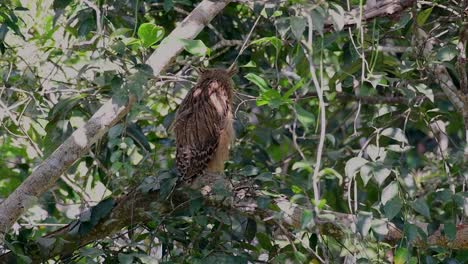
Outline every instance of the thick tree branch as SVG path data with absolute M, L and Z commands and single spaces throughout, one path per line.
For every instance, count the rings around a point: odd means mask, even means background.
M 378 1 L 367 1 L 367 3 L 364 7 L 362 20 L 369 20 L 378 17 L 385 16 L 389 16 L 397 14 L 414 4 L 417 0 L 382 0 Z M 361 23 L 360 18 L 360 8 L 356 8 L 345 14 L 344 21 L 344 26 L 350 26 L 355 25 Z M 329 28 L 334 24 L 332 20 L 329 19 L 325 21 L 325 25 Z
M 222 181 L 230 186 L 226 179 L 217 175 L 202 177 L 191 186 L 185 186 L 175 191 L 172 196 L 170 203 L 166 198 L 161 199 L 159 190 L 148 191 L 141 188 L 149 184 L 143 183 L 140 188 L 135 188 L 130 192 L 113 200 L 106 200 L 100 203 L 113 202 L 112 209 L 87 232 L 82 228 L 89 220 L 82 221 L 78 220 L 71 223 L 67 226 L 47 235 L 41 239 L 48 239 L 51 245 L 50 247 L 41 249 L 41 255 L 30 256 L 35 261 L 43 261 L 57 256 L 68 257 L 77 249 L 92 242 L 96 241 L 117 233 L 126 227 L 139 224 L 144 224 L 152 220 L 149 216 L 149 212 L 158 212 L 158 217 L 164 218 L 177 210 L 184 210 L 188 203 L 186 188 L 202 189 L 208 194 L 215 181 Z M 280 208 L 280 212 L 267 209 L 260 209 L 257 204 L 257 198 L 263 194 L 254 186 L 245 182 L 236 184 L 230 189 L 234 190 L 231 199 L 217 199 L 212 195 L 206 195 L 205 200 L 206 205 L 223 209 L 237 215 L 241 214 L 254 219 L 259 218 L 274 226 L 279 224 L 291 229 L 301 229 L 304 210 L 313 210 L 291 202 L 285 197 L 276 198 L 272 201 Z M 323 211 L 314 219 L 315 224 L 309 226 L 308 231 L 338 238 L 342 238 L 349 235 L 350 230 L 354 230 L 357 225 L 357 219 L 355 215 L 329 211 Z M 429 236 L 427 240 L 417 240 L 414 245 L 418 247 L 433 246 L 455 249 L 468 249 L 468 225 L 462 224 L 457 227 L 456 237 L 452 241 L 442 234 L 443 227 Z M 397 245 L 403 237 L 403 232 L 392 223 L 388 221 L 381 221 L 388 231 L 384 238 L 386 242 Z M 10 252 L 0 256 L 0 263 L 5 263 L 14 258 L 14 254 Z M 413 223 L 424 230 L 428 229 L 426 223 Z M 37 244 L 29 245 L 29 250 L 33 251 Z M 354 236 L 361 236 L 356 232 Z
M 41 163 L 23 183 L 5 200 L 0 205 L 0 246 L 4 241 L 4 235 L 25 210 L 53 185 L 63 172 L 68 168 L 78 159 L 89 150 L 90 147 L 96 142 L 129 111 L 135 100 L 135 96 L 131 96 L 127 102 L 122 102 L 111 99 L 104 104 L 91 118 L 84 126 L 78 129 L 45 160 Z M 170 34 L 150 57 L 147 62 L 151 67 L 156 77 L 184 47 L 180 39 L 192 39 L 231 1 L 227 0 L 215 1 L 205 0 L 200 3 L 180 25 Z

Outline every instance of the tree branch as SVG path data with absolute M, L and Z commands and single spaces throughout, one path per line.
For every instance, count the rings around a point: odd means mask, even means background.
M 233 214 L 240 214 L 254 219 L 259 217 L 274 226 L 281 225 L 291 229 L 301 229 L 304 211 L 313 209 L 293 203 L 284 197 L 275 198 L 273 202 L 280 211 L 276 211 L 269 209 L 261 209 L 257 204 L 257 198 L 263 194 L 251 183 L 237 183 L 229 189 L 234 190 L 230 199 L 220 199 L 211 194 L 209 186 L 213 186 L 215 181 L 221 181 L 226 185 L 231 185 L 224 176 L 212 174 L 197 178 L 196 182 L 190 186 L 184 186 L 175 190 L 171 197 L 170 201 L 161 195 L 159 190 L 147 191 L 148 185 L 159 186 L 159 184 L 152 184 L 144 183 L 127 194 L 111 200 L 105 200 L 101 203 L 113 203 L 112 209 L 105 215 L 88 231 L 83 231 L 85 224 L 89 223 L 89 219 L 83 221 L 77 220 L 62 228 L 43 237 L 49 240 L 50 247 L 41 249 L 41 255 L 29 256 L 35 261 L 43 261 L 57 256 L 68 257 L 76 250 L 83 246 L 117 233 L 126 227 L 133 225 L 144 224 L 152 220 L 149 216 L 149 212 L 158 212 L 158 217 L 163 218 L 173 213 L 175 209 L 182 210 L 188 205 L 187 188 L 208 190 L 204 193 L 206 206 L 221 208 Z M 349 235 L 350 230 L 354 229 L 358 221 L 355 215 L 324 210 L 314 219 L 314 223 L 307 228 L 309 232 L 318 232 L 322 235 L 331 236 L 338 239 Z M 443 226 L 425 240 L 420 239 L 414 242 L 415 247 L 438 246 L 453 249 L 468 249 L 468 225 L 462 224 L 457 227 L 456 237 L 452 241 L 442 234 Z M 394 224 L 389 221 L 383 220 L 383 224 L 388 231 L 384 238 L 386 242 L 395 245 L 403 238 L 403 232 Z M 14 259 L 14 254 L 10 252 L 0 256 L 0 263 L 9 263 L 8 261 Z M 413 223 L 422 229 L 427 231 L 427 223 Z M 28 246 L 31 252 L 36 252 L 37 244 L 33 244 Z M 353 234 L 359 237 L 360 233 Z M 100 203 L 94 207 L 99 207 Z M 90 209 L 92 215 L 93 208 Z
M 128 113 L 133 104 L 136 100 L 135 96 L 131 96 L 127 102 L 122 102 L 112 99 L 106 102 L 91 118 L 84 126 L 78 129 L 32 172 L 30 176 L 5 200 L 0 205 L 0 245 L 3 244 L 5 234 L 13 224 L 27 208 L 35 202 L 37 198 L 53 186 L 62 173 L 84 154 L 86 153 L 93 144 L 103 137 L 105 133 L 123 117 Z M 150 57 L 146 63 L 150 65 L 156 77 L 179 52 L 183 49 L 183 45 L 180 39 L 193 39 L 231 0 L 213 1 L 205 0 L 200 3 L 180 25 L 170 34 Z

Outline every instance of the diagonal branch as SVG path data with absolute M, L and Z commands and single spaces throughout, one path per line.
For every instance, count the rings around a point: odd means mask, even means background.
M 91 118 L 84 126 L 78 129 L 32 172 L 30 176 L 5 200 L 0 205 L 0 245 L 3 244 L 5 234 L 13 224 L 29 206 L 37 200 L 37 198 L 53 186 L 62 173 L 66 171 L 72 164 L 88 151 L 92 145 L 105 135 L 105 133 L 123 117 L 127 114 L 136 100 L 135 96 L 131 96 L 127 102 L 122 102 L 112 99 L 106 102 Z M 183 48 L 183 46 L 179 39 L 194 39 L 198 34 L 231 0 L 225 0 L 217 1 L 203 0 L 163 42 L 158 48 L 150 57 L 147 62 L 151 67 L 156 77 Z

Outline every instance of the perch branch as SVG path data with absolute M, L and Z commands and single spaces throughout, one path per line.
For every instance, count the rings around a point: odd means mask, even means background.
M 197 182 L 190 186 L 184 186 L 173 193 L 171 202 L 166 199 L 161 199 L 159 190 L 145 191 L 141 188 L 135 188 L 128 193 L 112 200 L 113 204 L 111 211 L 106 215 L 87 232 L 80 233 L 79 228 L 81 221 L 77 220 L 62 228 L 43 237 L 51 242 L 52 246 L 41 251 L 41 255 L 30 256 L 35 261 L 43 261 L 58 256 L 65 257 L 70 256 L 73 252 L 81 247 L 117 233 L 128 226 L 147 223 L 152 220 L 149 216 L 149 212 L 158 212 L 158 217 L 165 217 L 172 213 L 174 209 L 183 210 L 188 205 L 186 188 L 205 189 L 220 180 L 229 185 L 225 178 L 220 179 L 219 175 L 211 175 L 212 177 L 200 177 L 202 182 Z M 205 195 L 205 205 L 214 207 L 222 208 L 233 214 L 241 214 L 254 219 L 259 217 L 273 226 L 281 225 L 291 229 L 301 229 L 304 210 L 313 210 L 291 202 L 285 197 L 274 198 L 273 202 L 280 211 L 274 211 L 270 209 L 261 209 L 257 203 L 258 197 L 263 194 L 256 187 L 248 184 L 251 188 L 246 188 L 246 182 L 236 184 L 230 189 L 234 190 L 229 203 L 225 203 L 226 199 L 217 199 L 211 195 Z M 322 235 L 331 236 L 337 238 L 348 237 L 352 227 L 357 225 L 357 219 L 355 215 L 324 210 L 315 220 L 315 224 L 307 228 L 309 232 L 318 232 Z M 437 231 L 432 234 L 425 240 L 416 240 L 414 247 L 438 246 L 453 249 L 468 249 L 468 225 L 462 224 L 457 227 L 455 239 L 451 240 L 442 234 L 443 226 Z M 386 221 L 385 224 L 388 231 L 383 240 L 396 246 L 405 234 L 390 221 Z M 0 256 L 0 263 L 9 263 L 15 257 L 11 251 Z M 425 231 L 428 225 L 424 223 L 414 223 Z

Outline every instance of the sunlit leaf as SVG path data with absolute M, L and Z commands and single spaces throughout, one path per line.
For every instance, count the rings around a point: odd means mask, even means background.
M 416 19 L 417 23 L 419 26 L 423 26 L 431 14 L 433 9 L 432 7 L 427 9 L 426 9 L 421 12 L 418 14 Z
M 345 171 L 346 176 L 349 177 L 353 177 L 354 173 L 358 170 L 364 165 L 369 162 L 367 160 L 360 157 L 355 157 L 353 158 L 352 158 L 346 162 Z
M 279 38 L 275 37 L 265 37 L 253 41 L 252 40 L 251 45 L 264 45 L 269 44 L 273 45 L 276 49 L 278 51 L 280 50 L 282 46 L 282 42 Z
M 391 138 L 402 143 L 408 144 L 408 141 L 405 134 L 404 133 L 400 128 L 385 128 L 381 133 L 381 135 Z
M 387 221 L 380 219 L 373 219 L 371 225 L 372 231 L 381 236 L 384 236 L 388 234 L 389 230 L 388 231 Z
M 399 190 L 397 182 L 394 181 L 389 184 L 382 190 L 381 201 L 383 205 L 386 205 L 386 203 L 398 195 L 398 190 Z
M 340 5 L 331 3 L 331 7 L 328 11 L 332 19 L 333 24 L 336 31 L 340 31 L 344 28 L 345 20 L 345 14 L 344 10 Z
M 266 91 L 270 89 L 268 83 L 261 77 L 253 73 L 249 73 L 243 77 L 245 77 L 245 78 L 253 83 L 258 87 L 262 90 L 260 91 Z
M 143 23 L 138 29 L 138 33 L 137 31 L 138 36 L 141 40 L 144 47 L 147 48 L 161 40 L 164 36 L 165 32 L 164 28 L 151 23 Z
M 357 229 L 362 236 L 367 236 L 371 227 L 372 221 L 372 213 L 368 212 L 360 211 L 358 215 L 357 224 Z
M 184 47 L 185 50 L 193 55 L 203 57 L 201 56 L 209 55 L 210 51 L 210 49 L 202 42 L 204 41 L 198 40 L 181 39 L 179 40 L 183 43 Z

